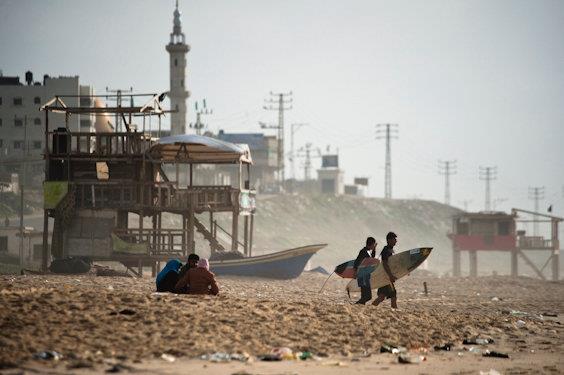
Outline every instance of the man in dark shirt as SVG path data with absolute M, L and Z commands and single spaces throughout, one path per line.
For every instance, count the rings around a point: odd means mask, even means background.
M 393 248 L 397 242 L 397 237 L 395 233 L 389 232 L 386 237 L 387 245 L 383 249 L 381 253 L 381 258 L 383 267 L 389 278 L 390 284 L 377 289 L 377 299 L 373 301 L 373 305 L 377 306 L 378 305 L 387 298 L 391 298 L 391 304 L 392 308 L 397 308 L 397 301 L 396 292 L 394 284 L 396 277 L 392 273 L 388 263 L 388 258 L 394 254 Z
M 354 271 L 354 277 L 357 278 L 357 274 L 358 268 L 362 262 L 365 258 L 370 257 L 375 258 L 376 252 L 376 240 L 372 237 L 368 237 L 366 241 L 366 246 L 360 250 L 358 255 L 353 265 Z M 361 298 L 355 304 L 364 304 L 369 301 L 372 297 L 369 275 L 358 279 L 358 284 L 361 289 Z

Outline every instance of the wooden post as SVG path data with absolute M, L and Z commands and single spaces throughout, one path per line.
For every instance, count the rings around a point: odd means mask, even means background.
M 254 213 L 251 213 L 250 220 L 249 243 L 248 256 L 251 257 L 252 255 L 253 240 L 254 222 Z
M 209 230 L 211 235 L 214 240 L 216 239 L 214 231 L 214 225 L 213 212 L 210 208 L 209 214 L 209 218 L 210 228 Z M 213 255 L 217 249 L 216 249 L 215 245 L 215 241 L 210 241 L 210 253 Z
M 244 218 L 244 253 L 247 257 L 248 255 L 248 237 L 249 219 L 249 215 L 245 215 Z
M 552 218 L 551 228 L 552 236 L 551 234 L 552 244 L 552 281 L 559 281 L 559 250 L 560 248 L 558 234 L 558 220 Z
M 471 277 L 477 277 L 478 273 L 477 268 L 477 252 L 476 250 L 472 250 L 470 251 L 469 252 L 470 274 Z
M 42 271 L 46 273 L 48 266 L 49 256 L 48 233 L 48 210 L 44 208 L 43 234 L 42 264 Z M 49 181 L 49 154 L 50 156 L 49 147 L 49 133 L 48 116 L 48 112 L 49 111 L 45 110 L 45 181 Z
M 194 216 L 194 211 L 195 195 L 191 194 L 189 200 L 190 204 L 188 214 L 188 253 L 195 253 L 194 244 L 194 229 L 195 225 Z
M 453 246 L 452 258 L 453 256 L 453 276 L 456 277 L 460 277 L 461 275 L 461 252 L 455 248 Z
M 513 277 L 517 277 L 518 275 L 518 249 L 515 249 L 511 251 L 511 276 Z
M 231 250 L 233 251 L 237 251 L 238 249 L 238 219 L 239 215 L 237 211 L 233 211 L 232 218 L 232 243 Z
M 182 236 L 182 244 L 183 254 L 186 258 L 188 252 L 187 245 L 187 220 L 186 215 L 182 214 L 182 231 L 183 229 Z
M 138 261 L 138 273 L 139 277 L 143 277 L 143 260 L 140 258 Z

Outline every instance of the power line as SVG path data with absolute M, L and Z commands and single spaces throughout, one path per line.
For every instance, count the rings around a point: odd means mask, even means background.
M 450 205 L 450 176 L 457 173 L 456 168 L 456 160 L 447 161 L 443 161 L 439 160 L 438 173 L 445 176 L 445 198 L 444 202 L 446 205 Z
M 534 212 L 539 212 L 539 201 L 545 198 L 545 188 L 544 186 L 542 187 L 529 187 L 528 193 L 529 199 L 530 199 L 534 201 Z M 538 230 L 539 228 L 537 220 L 538 219 L 537 215 L 534 215 L 533 236 L 537 236 L 539 231 Z
M 385 173 L 385 198 L 392 199 L 392 188 L 391 153 L 391 139 L 398 139 L 397 135 L 398 129 L 397 131 L 398 124 L 376 124 L 376 139 L 386 139 L 386 150 Z
M 479 179 L 485 181 L 485 211 L 491 211 L 491 181 L 497 180 L 497 166 L 489 167 L 485 167 L 479 166 Z
M 277 129 L 278 133 L 278 143 L 277 158 L 278 176 L 280 187 L 282 187 L 285 181 L 284 160 L 284 112 L 293 108 L 285 105 L 292 103 L 293 99 L 291 98 L 292 94 L 291 91 L 287 93 L 276 93 L 270 92 L 270 98 L 265 100 L 265 105 L 263 105 L 263 109 L 268 110 L 274 110 L 278 111 L 278 124 L 274 126 L 261 123 L 261 128 Z
M 298 150 L 298 157 L 304 158 L 304 164 L 303 162 L 304 172 L 304 180 L 308 182 L 311 178 L 311 165 L 312 167 L 311 159 L 321 157 L 321 153 L 319 148 L 312 150 L 312 143 L 306 143 L 306 145 L 302 147 Z M 315 151 L 317 153 L 314 155 L 312 155 L 312 151 Z

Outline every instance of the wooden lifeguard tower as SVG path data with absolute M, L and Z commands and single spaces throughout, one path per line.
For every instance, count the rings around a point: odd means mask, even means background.
M 209 243 L 213 257 L 223 254 L 234 256 L 250 255 L 252 246 L 253 215 L 255 208 L 255 192 L 249 185 L 252 160 L 249 148 L 198 135 L 185 135 L 157 138 L 151 136 L 153 129 L 147 126 L 150 117 L 157 117 L 160 131 L 160 118 L 165 113 L 160 104 L 165 96 L 154 94 L 131 94 L 132 98 L 149 100 L 144 106 L 116 107 L 67 107 L 64 102 L 65 96 L 57 96 L 41 108 L 45 114 L 45 141 L 44 226 L 42 268 L 47 269 L 50 257 L 82 256 L 101 261 L 119 261 L 140 276 L 143 266 L 151 266 L 155 274 L 158 262 L 175 257 L 184 257 L 195 251 L 194 231 L 200 232 Z M 203 164 L 233 164 L 237 169 L 239 177 L 234 186 L 194 185 L 195 166 Z M 99 115 L 120 117 L 125 127 L 120 131 L 113 131 L 110 127 L 103 131 L 85 132 L 69 130 L 68 119 L 74 115 Z M 229 212 L 232 216 L 231 249 L 226 249 L 216 238 L 217 227 L 213 214 Z M 180 217 L 181 228 L 162 228 L 162 216 L 166 212 Z M 239 253 L 239 215 L 244 217 L 244 254 Z M 65 123 L 49 127 L 49 113 L 64 113 Z M 48 226 L 51 217 L 54 221 L 50 255 L 48 251 Z M 194 215 L 209 212 L 210 222 L 209 228 Z M 190 177 L 184 186 L 180 181 L 181 169 Z M 150 226 L 143 219 L 150 219 Z M 112 95 L 100 95 L 105 99 Z
M 518 276 L 518 257 L 522 258 L 535 272 L 541 279 L 547 280 L 543 272 L 550 262 L 552 262 L 552 280 L 559 280 L 559 252 L 558 223 L 564 219 L 555 216 L 514 208 L 510 214 L 499 212 L 462 213 L 453 217 L 453 224 L 452 231 L 449 235 L 452 241 L 453 259 L 453 276 L 461 276 L 461 255 L 463 251 L 468 252 L 469 256 L 470 277 L 476 277 L 478 273 L 478 266 L 477 259 L 479 251 L 506 251 L 511 253 L 511 276 Z M 550 223 L 551 239 L 546 239 L 541 236 L 528 236 L 524 230 L 519 230 L 518 225 L 525 222 Z M 551 251 L 550 255 L 544 266 L 539 269 L 524 251 Z M 532 215 L 533 219 L 522 218 L 518 215 Z M 545 219 L 539 221 L 538 216 Z

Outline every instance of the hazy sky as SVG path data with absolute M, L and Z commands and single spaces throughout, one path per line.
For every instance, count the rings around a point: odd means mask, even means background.
M 258 121 L 276 121 L 276 112 L 261 110 L 268 91 L 293 91 L 294 107 L 287 114 L 287 123 L 304 122 L 311 124 L 295 133 L 298 148 L 309 142 L 325 151 L 327 145 L 338 148 L 347 183 L 355 176 L 371 176 L 370 195 L 384 195 L 384 142 L 375 140 L 375 123 L 399 123 L 399 139 L 392 143 L 394 197 L 417 197 L 443 201 L 445 180 L 437 173 L 437 159 L 458 159 L 458 174 L 452 177 L 452 204 L 462 206 L 461 201 L 471 199 L 470 209 L 484 209 L 484 183 L 478 179 L 478 166 L 498 166 L 498 179 L 492 184 L 492 197 L 509 199 L 496 207 L 504 210 L 514 207 L 533 208 L 526 192 L 529 186 L 546 186 L 546 197 L 542 207 L 554 202 L 555 212 L 564 215 L 564 1 L 453 1 L 242 1 L 180 0 L 183 30 L 191 47 L 188 58 L 189 109 L 193 108 L 193 99 L 206 98 L 215 115 L 206 117 L 212 130 L 259 131 Z M 0 67 L 5 75 L 21 75 L 29 68 L 36 75 L 79 75 L 82 83 L 93 85 L 99 94 L 107 87 L 133 87 L 137 91 L 166 91 L 168 87 L 168 56 L 164 48 L 172 28 L 173 0 L 145 1 L 44 1 L 0 0 Z M 191 112 L 188 121 L 195 120 Z

